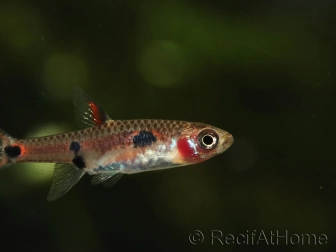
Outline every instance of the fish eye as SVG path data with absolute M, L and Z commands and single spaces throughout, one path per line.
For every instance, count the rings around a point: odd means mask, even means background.
M 198 136 L 198 141 L 201 147 L 205 149 L 212 149 L 216 147 L 218 143 L 219 139 L 219 138 L 216 132 L 212 130 L 208 129 L 201 131 Z

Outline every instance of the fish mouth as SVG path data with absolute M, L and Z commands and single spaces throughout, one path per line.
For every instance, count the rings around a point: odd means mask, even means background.
M 233 144 L 234 140 L 233 135 L 228 132 L 227 131 L 224 135 L 224 140 L 222 144 L 223 151 L 225 151 L 227 149 Z

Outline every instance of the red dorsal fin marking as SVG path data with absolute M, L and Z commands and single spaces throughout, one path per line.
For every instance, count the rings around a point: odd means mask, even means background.
M 76 87 L 74 89 L 74 100 L 76 120 L 79 125 L 83 128 L 88 126 L 90 127 L 102 125 L 104 123 L 109 120 L 111 120 L 110 118 L 105 112 L 99 104 L 98 104 L 90 97 L 80 89 Z
M 89 105 L 91 109 L 92 113 L 93 119 L 95 122 L 95 123 L 97 126 L 102 124 L 104 123 L 106 119 L 104 118 L 103 118 L 102 114 L 99 110 L 99 108 L 95 103 L 91 101 L 90 103 L 89 101 Z

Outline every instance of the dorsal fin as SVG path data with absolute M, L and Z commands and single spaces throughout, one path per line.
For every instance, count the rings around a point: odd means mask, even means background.
M 73 100 L 75 107 L 75 114 L 76 120 L 80 127 L 83 128 L 89 127 L 98 126 L 104 123 L 109 120 L 111 120 L 110 118 L 105 112 L 99 104 L 97 103 L 83 91 L 79 88 L 74 86 L 73 90 L 74 100 Z

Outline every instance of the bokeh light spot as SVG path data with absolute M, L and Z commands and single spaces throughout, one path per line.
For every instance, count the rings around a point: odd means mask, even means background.
M 17 173 L 17 178 L 21 183 L 28 184 L 32 184 L 39 183 L 45 181 L 50 181 L 51 182 L 53 174 L 54 163 L 23 163 L 21 169 L 19 173 Z M 44 136 L 51 135 L 57 133 L 66 132 L 66 126 L 57 125 L 50 123 L 37 127 L 27 134 L 27 138 Z
M 141 51 L 138 66 L 139 70 L 146 82 L 153 85 L 157 86 L 166 87 L 173 86 L 181 83 L 186 66 L 185 52 L 181 46 L 174 42 L 161 40 L 163 41 L 154 41 L 148 45 Z
M 4 5 L 0 6 L 0 39 L 4 41 L 13 51 L 19 54 L 25 53 L 29 51 L 36 43 L 41 37 L 45 30 L 43 25 L 44 23 L 39 17 L 35 9 L 30 8 L 27 6 L 22 6 L 16 3 L 9 5 Z
M 49 90 L 49 92 L 59 99 L 60 97 L 65 99 L 69 99 L 72 97 L 72 93 L 70 90 L 72 86 L 76 86 L 84 88 L 88 85 L 88 69 L 84 59 L 81 56 L 69 53 L 55 53 L 49 57 L 46 61 L 44 65 L 43 83 Z

